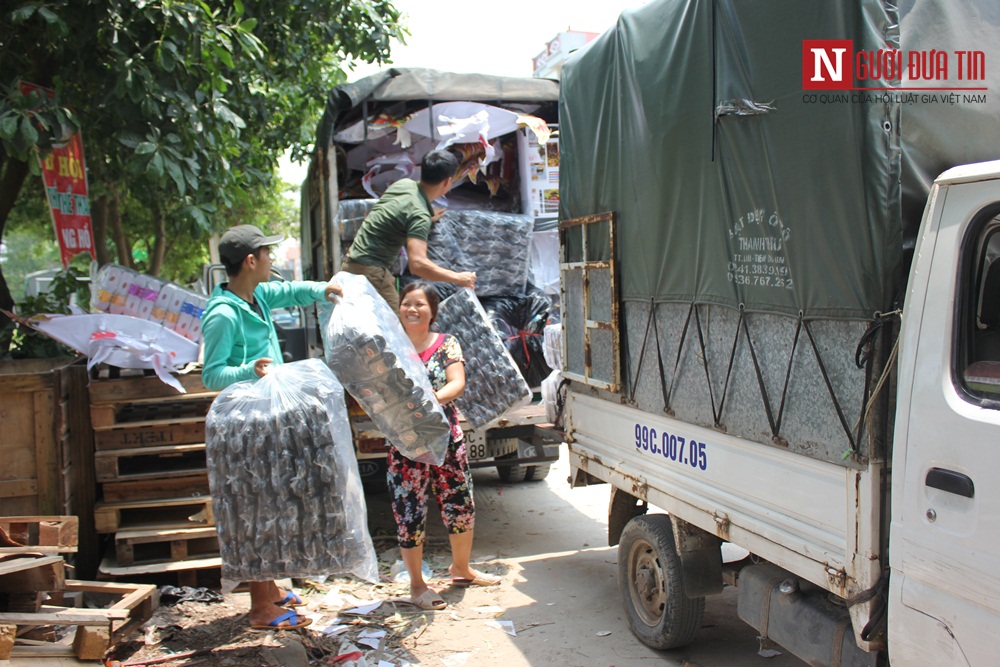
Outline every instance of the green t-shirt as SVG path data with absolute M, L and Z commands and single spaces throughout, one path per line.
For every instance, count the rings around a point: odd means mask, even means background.
M 417 182 L 404 177 L 391 185 L 385 192 L 363 222 L 350 248 L 349 255 L 351 260 L 367 265 L 389 268 L 409 237 L 427 241 L 431 227 L 433 211 L 431 204 Z

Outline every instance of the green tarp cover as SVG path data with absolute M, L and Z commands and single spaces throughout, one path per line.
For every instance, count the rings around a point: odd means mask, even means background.
M 898 283 L 902 230 L 899 189 L 898 105 L 875 95 L 849 103 L 807 103 L 802 86 L 802 39 L 853 39 L 855 50 L 898 48 L 896 13 L 877 2 L 829 2 L 817 0 L 662 0 L 623 14 L 617 25 L 569 60 L 563 70 L 560 107 L 561 219 L 612 211 L 618 213 L 617 255 L 623 300 L 714 303 L 751 310 L 817 318 L 867 319 L 889 306 Z

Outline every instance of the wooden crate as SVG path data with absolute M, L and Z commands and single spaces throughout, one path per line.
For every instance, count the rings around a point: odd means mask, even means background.
M 158 603 L 157 588 L 151 585 L 66 580 L 63 594 L 67 602 L 76 602 L 81 606 L 43 605 L 37 613 L 9 612 L 0 613 L 0 660 L 15 657 L 35 657 L 40 658 L 75 657 L 81 660 L 100 660 L 112 645 L 119 642 L 151 618 L 154 609 Z M 77 626 L 70 640 L 50 642 L 15 638 L 19 628 L 46 626 Z M 106 602 L 105 606 L 98 608 L 82 608 L 96 600 Z
M 0 476 L 0 498 L 5 514 L 63 514 L 60 496 L 60 472 L 69 461 L 62 461 L 59 446 L 66 424 L 60 409 L 60 369 L 73 361 L 65 359 L 20 360 L 0 362 L 0 434 L 0 458 L 4 463 Z
M 116 561 L 119 566 L 126 566 L 210 558 L 219 557 L 219 544 L 215 527 L 200 528 L 153 530 L 134 530 L 118 531 L 115 535 L 115 545 Z

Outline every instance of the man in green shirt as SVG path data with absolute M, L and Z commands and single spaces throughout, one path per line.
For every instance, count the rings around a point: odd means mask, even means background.
M 475 273 L 467 271 L 457 272 L 439 266 L 427 257 L 427 241 L 432 224 L 443 215 L 444 209 L 433 209 L 431 203 L 449 190 L 458 167 L 458 160 L 447 150 L 436 150 L 426 154 L 422 161 L 420 182 L 405 178 L 392 184 L 385 192 L 363 222 L 351 246 L 342 268 L 348 272 L 365 276 L 395 312 L 399 307 L 399 298 L 395 288 L 395 280 L 389 269 L 401 249 L 405 244 L 410 272 L 428 281 L 452 283 L 460 287 L 475 287 Z

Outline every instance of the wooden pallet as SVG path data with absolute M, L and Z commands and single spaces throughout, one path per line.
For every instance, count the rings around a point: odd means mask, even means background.
M 216 529 L 212 527 L 200 528 L 153 530 L 129 530 L 117 532 L 115 536 L 116 561 L 119 566 L 128 566 L 167 562 L 171 561 L 176 562 L 217 557 L 219 556 L 219 545 Z
M 94 429 L 95 450 L 100 451 L 201 443 L 205 443 L 205 425 L 203 415 L 195 418 L 141 425 L 128 424 Z
M 143 529 L 147 530 L 214 526 L 211 498 L 175 498 L 168 499 L 115 503 L 99 502 L 95 507 L 95 525 L 98 533 L 114 533 L 120 530 L 133 529 Z
M 12 554 L 5 557 L 0 562 L 0 592 L 18 594 L 61 590 L 65 581 L 65 560 L 59 555 Z
M 95 452 L 95 474 L 97 482 L 132 481 L 169 478 L 174 477 L 189 477 L 195 474 L 206 471 L 206 444 L 188 444 Z
M 81 660 L 100 660 L 112 645 L 120 641 L 151 618 L 153 610 L 158 602 L 157 589 L 154 585 L 128 584 L 66 580 L 64 592 L 66 598 L 77 601 L 81 606 L 87 602 L 110 600 L 109 604 L 103 608 L 85 608 L 44 604 L 36 613 L 12 612 L 0 612 L 0 660 L 15 657 L 75 657 Z M 76 626 L 75 632 L 66 639 L 52 642 L 17 638 L 18 633 L 28 629 L 46 625 L 57 626 Z
M 210 490 L 207 471 L 203 471 L 184 477 L 113 482 L 106 482 L 102 484 L 103 499 L 107 502 L 117 503 L 135 501 L 177 498 L 208 497 Z
M 75 516 L 10 516 L 0 518 L 0 540 L 5 536 L 9 539 L 0 541 L 0 556 L 19 553 L 76 553 L 78 548 L 79 519 Z
M 217 392 L 211 392 L 202 394 L 185 394 L 183 399 L 166 399 L 162 398 L 136 399 L 112 403 L 91 403 L 91 422 L 95 429 L 104 429 L 117 426 L 129 425 L 134 427 L 149 426 L 159 426 L 165 423 L 202 423 Z
M 100 578 L 149 581 L 155 581 L 162 584 L 166 580 L 175 581 L 176 585 L 196 587 L 201 586 L 216 587 L 220 584 L 219 572 L 222 562 L 220 557 L 215 557 L 126 566 L 118 564 L 113 555 L 107 555 L 98 568 Z

